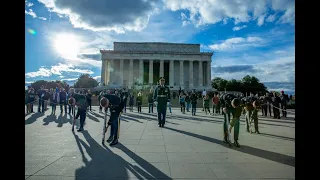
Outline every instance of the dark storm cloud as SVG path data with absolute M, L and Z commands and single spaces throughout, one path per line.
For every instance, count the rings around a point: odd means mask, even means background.
M 100 61 L 101 59 L 101 54 L 100 53 L 98 54 L 78 54 L 78 57 L 84 59 L 96 60 Z
M 148 15 L 153 11 L 156 3 L 161 0 L 55 0 L 54 3 L 55 9 L 59 11 L 67 9 L 70 10 L 69 15 L 75 16 L 69 18 L 74 25 L 77 20 L 77 25 L 83 27 L 85 23 L 88 27 L 99 28 L 112 28 L 116 26 L 123 25 L 133 24 L 135 21 L 137 26 L 143 26 L 148 19 Z M 48 7 L 50 7 L 49 3 L 42 1 Z M 137 19 L 140 22 L 136 22 Z
M 230 73 L 241 72 L 245 72 L 252 73 L 257 72 L 257 70 L 253 68 L 255 67 L 252 65 L 234 65 L 230 66 L 216 66 L 212 67 L 212 72 L 219 73 Z

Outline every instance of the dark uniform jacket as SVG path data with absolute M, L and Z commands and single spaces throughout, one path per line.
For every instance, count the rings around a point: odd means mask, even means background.
M 170 94 L 170 90 L 168 86 L 164 85 L 163 86 L 159 85 L 158 85 L 155 90 L 154 93 L 153 100 L 158 102 L 157 109 L 159 111 L 165 111 L 167 106 L 167 102 L 170 102 L 171 98 Z

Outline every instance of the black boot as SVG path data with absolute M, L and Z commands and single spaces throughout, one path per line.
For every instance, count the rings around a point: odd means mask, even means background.
M 109 143 L 112 141 L 113 141 L 113 136 L 110 136 L 106 141 Z
M 234 142 L 234 144 L 236 147 L 240 147 L 240 145 L 236 139 Z
M 115 138 L 110 144 L 110 146 L 116 145 L 118 142 L 117 138 L 116 140 Z

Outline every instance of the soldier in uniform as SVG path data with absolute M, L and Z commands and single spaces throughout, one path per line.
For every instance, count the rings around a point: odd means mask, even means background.
M 111 146 L 116 145 L 118 142 L 118 137 L 119 139 L 118 133 L 119 129 L 118 124 L 120 120 L 119 118 L 120 118 L 121 113 L 123 110 L 125 102 L 127 102 L 127 96 L 123 95 L 121 100 L 121 98 L 118 95 L 114 94 L 104 94 L 103 97 L 107 98 L 109 101 L 109 107 L 107 108 L 110 108 L 110 117 L 108 123 L 111 127 L 110 136 L 107 140 L 108 144 L 109 142 Z
M 232 94 L 223 94 L 220 99 L 221 101 L 221 107 L 226 111 L 222 111 L 222 113 L 224 116 L 223 130 L 224 134 L 224 138 L 223 142 L 230 144 L 229 140 L 228 139 L 228 123 L 230 123 L 230 117 L 232 110 L 232 108 L 231 101 L 236 97 Z
M 169 87 L 165 85 L 165 81 L 164 77 L 161 77 L 159 81 L 160 81 L 154 92 L 154 97 L 153 95 L 154 102 L 157 107 L 158 115 L 158 121 L 159 127 L 164 127 L 166 115 L 167 106 L 170 102 L 171 97 L 170 96 L 170 91 Z
M 70 88 L 70 97 L 72 97 L 76 100 L 76 104 L 78 108 L 77 114 L 76 117 L 77 120 L 77 116 L 80 116 L 80 126 L 78 130 L 77 131 L 79 132 L 84 130 L 83 127 L 85 122 L 86 116 L 86 112 L 88 105 L 87 100 L 87 98 L 82 91 L 81 94 L 75 93 L 73 88 Z

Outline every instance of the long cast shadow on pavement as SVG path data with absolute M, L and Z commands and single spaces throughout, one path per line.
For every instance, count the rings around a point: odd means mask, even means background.
M 25 120 L 25 125 L 34 123 L 38 118 L 44 115 L 43 113 L 36 113 L 32 114 L 29 118 L 28 116 L 27 120 Z
M 103 180 L 115 178 L 129 179 L 128 170 L 137 178 L 141 180 L 146 179 L 172 179 L 166 175 L 149 163 L 135 154 L 127 148 L 121 144 L 117 144 L 114 148 L 118 147 L 120 149 L 124 152 L 143 168 L 143 169 L 130 163 L 125 160 L 120 156 L 112 152 L 107 146 L 103 145 L 103 147 L 95 141 L 87 131 L 83 131 L 83 135 L 88 143 L 88 144 L 81 139 L 74 133 L 75 139 L 81 153 L 83 161 L 86 166 L 76 169 L 75 174 L 75 180 L 99 179 Z M 85 156 L 82 147 L 83 146 L 87 153 L 91 157 L 91 161 L 88 161 Z
M 243 145 L 242 144 L 240 148 L 232 147 L 232 149 L 238 151 L 252 155 L 262 158 L 266 159 L 280 163 L 288 165 L 295 167 L 295 157 L 290 156 L 274 152 L 264 150 L 256 148 Z M 187 135 L 204 140 L 210 142 L 211 142 L 222 145 L 224 144 L 223 141 L 213 138 L 201 135 L 196 134 L 189 132 L 181 130 L 175 129 L 168 127 L 163 127 L 166 129 L 174 131 Z
M 150 120 L 154 121 L 158 121 L 157 115 L 149 114 L 145 113 L 141 113 L 141 114 L 141 115 L 132 114 L 129 115 L 138 119 Z M 168 118 L 168 116 L 166 116 L 166 123 L 168 123 L 176 125 L 180 125 L 180 124 L 172 122 L 167 120 Z M 142 115 L 143 114 L 144 114 L 146 115 Z M 147 115 L 149 116 L 144 116 Z
M 258 135 L 268 137 L 273 137 L 279 139 L 291 141 L 295 141 L 295 138 L 288 137 L 271 134 L 265 133 L 261 133 Z
M 213 117 L 217 119 L 222 119 L 220 120 L 215 120 L 211 119 L 213 120 L 198 118 L 196 117 L 200 115 L 198 115 L 189 117 L 187 116 L 172 115 L 171 117 L 175 118 L 179 120 L 183 120 L 185 119 L 199 121 L 204 122 L 208 122 L 222 124 L 223 122 L 224 117 L 223 116 L 221 117 Z M 293 128 L 295 127 L 285 125 L 275 124 L 267 123 L 263 122 L 259 122 L 259 124 L 274 126 L 278 126 L 285 127 Z M 240 122 L 245 122 L 245 120 L 241 119 Z

